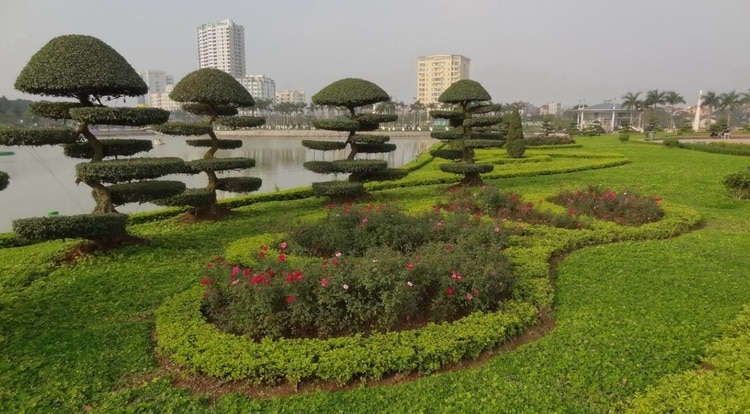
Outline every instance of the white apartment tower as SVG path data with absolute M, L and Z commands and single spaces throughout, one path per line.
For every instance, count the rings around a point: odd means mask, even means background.
M 164 71 L 152 70 L 138 71 L 138 74 L 144 81 L 148 88 L 148 94 L 137 97 L 137 103 L 140 105 L 152 106 L 150 100 L 150 94 L 161 93 L 166 91 L 167 86 L 174 84 L 174 80 L 172 75 L 167 75 Z
M 462 79 L 469 79 L 470 69 L 470 59 L 461 55 L 455 55 L 439 54 L 439 55 L 418 56 L 417 68 L 418 72 L 417 87 L 417 98 L 422 105 L 438 104 L 438 96 L 453 83 Z
M 276 93 L 276 103 L 306 103 L 305 94 L 303 91 L 295 90 L 290 90 L 286 89 Z
M 249 75 L 237 79 L 242 85 L 252 96 L 256 100 L 267 100 L 272 101 L 275 99 L 276 91 L 276 86 L 274 80 L 263 75 Z
M 245 64 L 245 46 L 244 27 L 241 25 L 237 25 L 231 20 L 227 19 L 216 23 L 200 25 L 197 29 L 197 35 L 199 50 L 199 68 L 215 68 L 228 73 L 235 78 L 240 78 L 245 76 L 246 69 Z

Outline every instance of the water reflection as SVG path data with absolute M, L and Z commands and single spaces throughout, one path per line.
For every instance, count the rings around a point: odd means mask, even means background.
M 10 231 L 12 220 L 16 218 L 42 216 L 56 210 L 61 214 L 78 214 L 91 212 L 94 205 L 88 185 L 75 185 L 75 165 L 84 161 L 65 157 L 60 146 L 50 147 L 0 147 L 0 151 L 14 151 L 14 155 L 0 157 L 0 170 L 8 173 L 11 177 L 10 186 L 0 193 L 0 232 Z M 243 147 L 233 150 L 221 150 L 216 154 L 221 157 L 247 157 L 256 159 L 256 167 L 248 170 L 222 173 L 220 177 L 239 176 L 260 177 L 264 181 L 258 192 L 268 192 L 310 185 L 314 181 L 326 181 L 333 177 L 309 172 L 302 167 L 303 162 L 311 160 L 330 160 L 344 158 L 349 151 L 322 152 L 306 149 L 301 144 L 302 138 L 268 138 L 255 137 L 245 139 Z M 407 163 L 429 148 L 435 141 L 427 137 L 392 138 L 391 142 L 397 145 L 397 150 L 387 154 L 368 154 L 368 158 L 387 160 L 390 167 L 398 167 Z M 153 150 L 140 156 L 156 157 L 175 156 L 188 160 L 201 159 L 206 149 L 187 146 L 182 138 L 172 137 L 163 137 L 164 145 L 155 145 Z M 160 178 L 184 181 L 189 188 L 206 186 L 205 174 L 191 175 L 173 175 Z M 137 212 L 158 209 L 157 205 L 148 204 L 128 204 L 117 209 L 122 212 Z M 233 193 L 218 192 L 218 198 L 234 197 Z M 151 140 L 153 136 L 133 137 Z M 329 140 L 332 138 L 318 138 L 322 140 Z

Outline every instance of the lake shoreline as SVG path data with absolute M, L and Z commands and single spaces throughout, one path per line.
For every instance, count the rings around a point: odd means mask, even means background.
M 215 131 L 217 137 L 276 137 L 280 138 L 287 137 L 291 138 L 310 137 L 327 137 L 346 138 L 347 132 L 321 130 L 281 130 L 259 129 L 253 129 L 251 130 L 243 130 L 229 131 L 221 130 Z M 430 131 L 389 131 L 377 130 L 379 131 L 366 132 L 367 134 L 382 135 L 387 135 L 394 139 L 399 138 L 407 138 L 422 137 L 429 138 Z

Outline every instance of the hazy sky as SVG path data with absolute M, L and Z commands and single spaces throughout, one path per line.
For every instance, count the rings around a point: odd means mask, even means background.
M 248 74 L 263 74 L 275 80 L 277 89 L 301 89 L 309 97 L 331 82 L 344 77 L 360 77 L 375 82 L 397 100 L 413 103 L 416 95 L 416 57 L 429 54 L 460 54 L 471 58 L 471 78 L 483 84 L 495 102 L 528 101 L 538 105 L 552 100 L 572 106 L 584 97 L 589 104 L 622 96 L 626 92 L 653 89 L 670 89 L 679 92 L 691 103 L 695 101 L 699 89 L 723 92 L 734 90 L 745 93 L 750 87 L 750 0 L 515 0 L 387 0 L 371 1 L 349 0 L 144 1 L 66 0 L 0 0 L 0 94 L 12 98 L 40 99 L 20 93 L 12 88 L 16 77 L 33 53 L 55 36 L 75 33 L 96 36 L 120 52 L 136 70 L 151 69 L 164 70 L 178 79 L 198 67 L 196 29 L 201 24 L 231 19 L 245 27 Z

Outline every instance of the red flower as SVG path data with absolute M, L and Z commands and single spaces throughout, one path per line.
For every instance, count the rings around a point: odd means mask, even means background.
M 334 208 L 334 205 L 331 203 L 328 203 L 326 207 L 329 211 L 330 210 Z
M 210 262 L 206 264 L 207 269 L 208 268 L 212 268 L 213 267 L 213 263 Z
M 285 279 L 287 282 L 291 282 L 295 280 L 294 275 L 292 274 L 288 274 L 290 275 L 287 275 Z
M 454 247 L 450 244 L 446 244 L 445 246 L 446 250 L 450 250 Z
M 412 263 L 408 263 L 406 266 L 407 269 L 412 269 L 414 265 Z
M 473 298 L 472 294 L 471 293 L 467 293 L 466 296 L 467 300 L 472 300 Z
M 206 298 L 210 296 L 210 293 L 206 291 L 207 292 L 203 292 L 203 297 Z
M 269 249 L 268 246 L 264 245 L 261 245 L 260 248 L 261 251 L 267 251 Z
M 209 285 L 213 284 L 213 281 L 209 278 L 206 276 L 205 276 L 201 279 L 200 284 L 205 285 Z
M 453 295 L 454 293 L 454 289 L 450 287 L 449 286 L 446 290 L 446 294 L 449 295 Z
M 320 284 L 322 287 L 326 287 L 328 284 L 328 280 L 326 278 L 322 278 L 324 279 L 321 279 Z
M 262 259 L 266 257 L 266 253 L 262 252 L 260 253 L 259 254 L 259 258 Z
M 283 254 L 281 254 L 278 256 L 278 260 L 281 262 L 285 262 L 286 258 L 287 257 Z
M 295 297 L 291 295 L 290 295 L 286 297 L 286 302 L 290 304 L 294 302 L 295 301 Z
M 337 259 L 333 259 L 332 262 L 332 263 L 334 266 L 338 266 L 339 264 L 338 260 Z
M 245 269 L 243 272 L 244 276 L 247 276 L 251 275 L 251 269 Z
M 231 278 L 235 278 L 239 273 L 240 270 L 238 266 L 235 266 L 232 270 L 231 274 L 230 275 Z
M 275 273 L 273 269 L 269 269 L 265 272 L 270 276 L 274 276 Z

